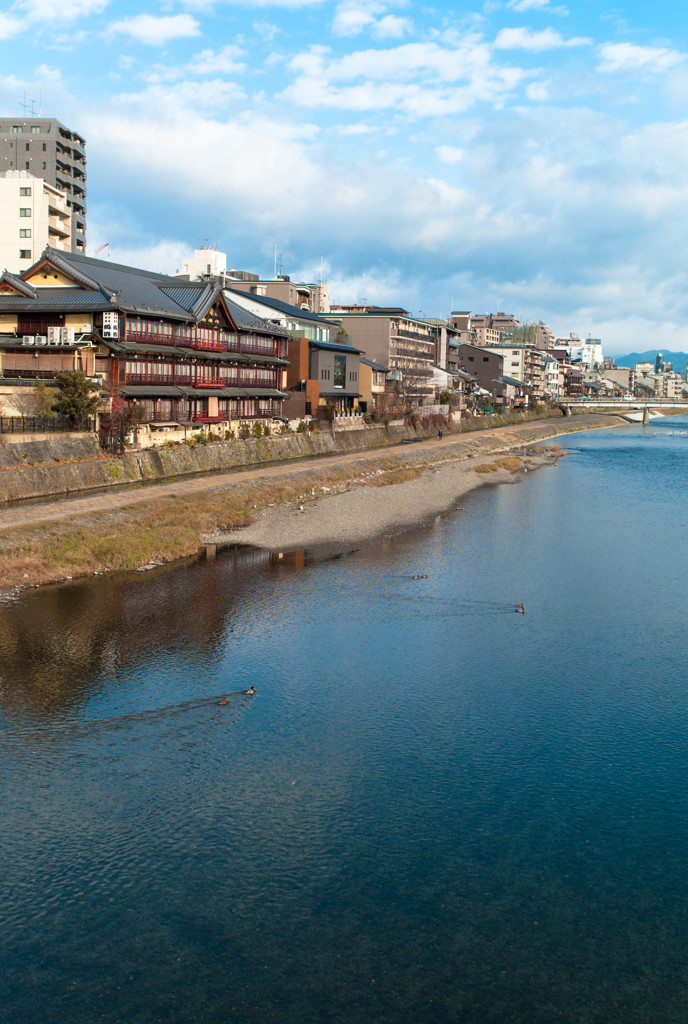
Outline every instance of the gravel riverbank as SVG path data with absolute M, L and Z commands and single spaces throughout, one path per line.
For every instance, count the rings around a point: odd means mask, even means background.
M 522 470 L 550 462 L 555 453 L 526 454 L 532 447 L 569 433 L 618 425 L 619 418 L 607 415 L 582 415 L 567 419 L 542 420 L 430 439 L 419 444 L 297 461 L 157 485 L 142 490 L 105 494 L 0 510 L 0 593 L 18 595 L 23 588 L 91 575 L 145 568 L 199 555 L 206 545 L 252 545 L 278 551 L 328 545 L 360 544 L 386 533 L 404 530 L 452 507 L 468 492 L 486 483 L 515 482 Z

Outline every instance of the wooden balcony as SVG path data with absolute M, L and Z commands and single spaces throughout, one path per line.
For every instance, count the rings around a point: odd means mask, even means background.
M 190 386 L 196 388 L 222 388 L 227 386 L 227 379 L 220 377 L 198 377 L 190 380 Z
M 127 373 L 124 383 L 128 385 L 174 385 L 175 381 L 174 374 L 139 374 Z
M 176 343 L 175 338 L 165 334 L 159 334 L 155 332 L 143 332 L 135 331 L 127 327 L 125 339 L 128 342 L 148 344 L 165 345 L 174 347 Z

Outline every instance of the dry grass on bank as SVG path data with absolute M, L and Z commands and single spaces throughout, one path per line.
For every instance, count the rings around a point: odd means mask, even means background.
M 515 456 L 507 456 L 493 461 L 489 463 L 482 463 L 472 468 L 477 473 L 490 473 L 502 470 L 513 473 L 519 472 L 523 465 L 523 460 Z
M 249 524 L 258 512 L 275 505 L 298 502 L 322 495 L 325 491 L 365 485 L 384 486 L 419 478 L 425 471 L 425 466 L 401 467 L 391 460 L 385 459 L 365 466 L 365 476 L 354 476 L 356 467 L 309 472 L 297 478 L 260 481 L 186 496 L 166 496 L 141 504 L 5 531 L 0 534 L 0 578 L 3 588 L 37 585 L 99 573 L 130 570 L 152 563 L 163 563 L 196 555 L 203 547 L 202 536 L 229 532 Z

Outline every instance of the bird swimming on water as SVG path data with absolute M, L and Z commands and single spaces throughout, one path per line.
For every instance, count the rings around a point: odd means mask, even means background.
M 218 703 L 220 706 L 229 704 L 228 703 L 228 699 L 225 695 Z
M 242 692 L 246 695 L 253 695 L 257 693 L 256 689 L 254 685 L 252 685 L 247 689 Z

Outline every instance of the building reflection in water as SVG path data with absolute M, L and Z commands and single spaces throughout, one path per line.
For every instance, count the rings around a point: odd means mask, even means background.
M 95 691 L 136 670 L 141 675 L 170 662 L 199 676 L 199 665 L 210 674 L 223 656 L 223 638 L 253 612 L 268 614 L 272 587 L 265 567 L 281 561 L 281 556 L 251 548 L 222 554 L 213 562 L 194 561 L 183 566 L 168 566 L 145 573 L 130 573 L 89 579 L 28 593 L 19 603 L 0 609 L 0 715 L 41 718 L 82 708 Z M 305 559 L 290 554 L 284 558 L 284 565 L 305 564 Z

